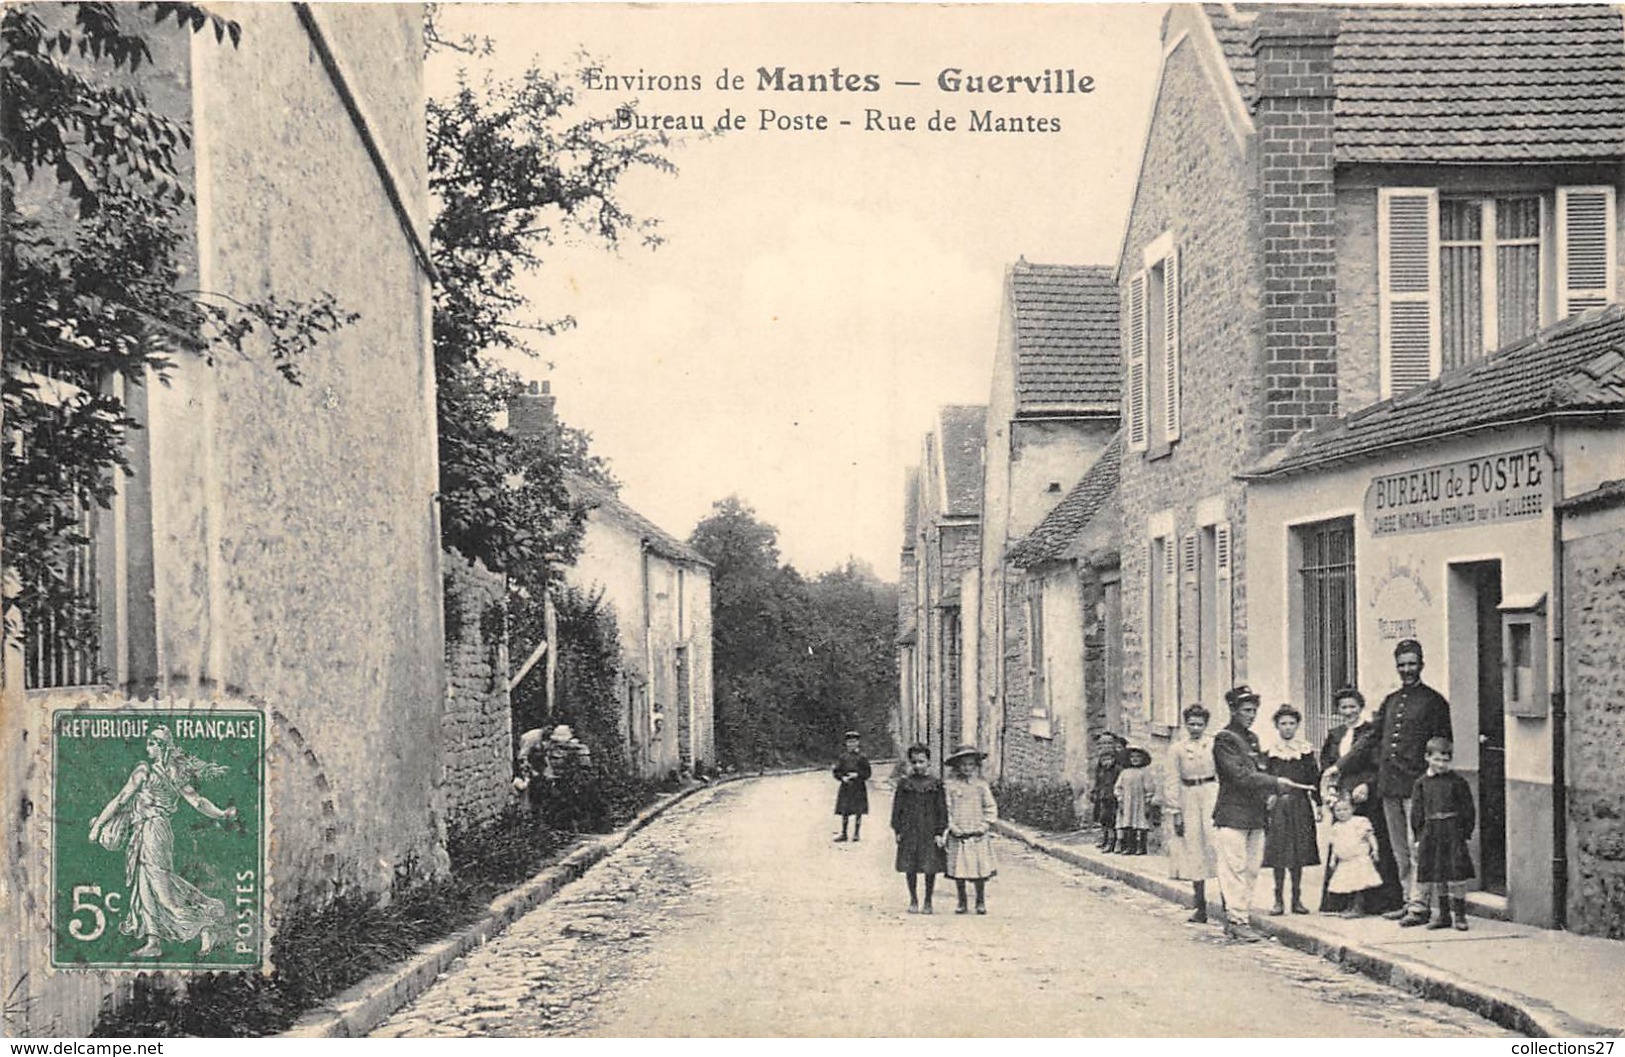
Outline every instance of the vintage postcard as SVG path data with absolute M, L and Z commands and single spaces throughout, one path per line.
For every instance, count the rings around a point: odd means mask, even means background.
M 4 649 L 0 653 L 0 1028 L 7 1036 L 562 1037 L 1489 1037 L 1625 1033 L 1625 306 L 1625 14 L 1587 4 L 163 3 L 9 3 L 0 12 Z

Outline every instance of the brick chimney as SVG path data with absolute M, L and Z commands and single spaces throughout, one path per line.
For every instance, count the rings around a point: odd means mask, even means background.
M 1250 44 L 1256 60 L 1257 101 L 1253 110 L 1259 159 L 1264 275 L 1265 447 L 1272 448 L 1337 414 L 1336 225 L 1334 182 L 1334 111 L 1336 88 L 1333 73 L 1333 54 L 1338 28 L 1337 12 L 1324 7 L 1264 7 L 1254 22 Z
M 540 437 L 552 432 L 556 424 L 555 413 L 555 399 L 550 390 L 550 382 L 530 381 L 527 388 L 511 396 L 508 403 L 508 432 L 517 437 Z

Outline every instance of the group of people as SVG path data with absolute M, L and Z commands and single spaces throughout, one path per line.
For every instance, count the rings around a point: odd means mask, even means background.
M 1249 686 L 1236 686 L 1225 695 L 1231 716 L 1225 729 L 1209 734 L 1209 710 L 1196 703 L 1182 712 L 1184 735 L 1171 747 L 1162 797 L 1171 825 L 1168 851 L 1173 877 L 1192 882 L 1195 908 L 1191 921 L 1207 921 L 1206 880 L 1216 877 L 1225 909 L 1225 933 L 1244 943 L 1260 939 L 1249 924 L 1253 892 L 1263 867 L 1274 871 L 1273 914 L 1310 913 L 1302 898 L 1302 869 L 1322 863 L 1317 828 L 1326 807 L 1332 814 L 1320 910 L 1352 916 L 1379 912 L 1405 926 L 1466 929 L 1465 890 L 1475 871 L 1467 845 L 1476 824 L 1473 796 L 1467 782 L 1452 770 L 1451 720 L 1447 700 L 1421 681 L 1424 654 L 1419 642 L 1404 639 L 1394 651 L 1401 686 L 1372 709 L 1355 687 L 1336 692 L 1340 724 L 1331 730 L 1318 751 L 1300 735 L 1302 714 L 1289 704 L 1273 712 L 1274 735 L 1265 747 L 1252 729 L 1262 701 Z M 1133 806 L 1119 774 L 1112 785 L 1113 797 L 1096 797 L 1096 818 L 1110 831 L 1102 847 L 1139 846 L 1133 818 L 1115 817 Z M 1118 739 L 1105 741 L 1097 767 L 1097 782 L 1127 756 Z
M 907 771 L 895 784 L 890 822 L 896 844 L 895 869 L 906 876 L 910 914 L 934 914 L 933 900 L 937 875 L 945 874 L 956 883 L 957 913 L 970 913 L 973 893 L 975 914 L 986 915 L 986 884 L 997 872 L 990 826 L 999 817 L 992 790 L 979 771 L 985 755 L 969 744 L 960 746 L 944 759 L 950 774 L 945 781 L 930 774 L 930 749 L 921 743 L 907 749 Z M 837 842 L 861 840 L 861 819 L 868 809 L 866 782 L 871 772 L 869 761 L 861 754 L 859 733 L 849 731 L 845 736 L 845 746 L 832 771 L 840 785 L 835 809 L 843 823 Z M 922 902 L 920 878 L 924 878 Z

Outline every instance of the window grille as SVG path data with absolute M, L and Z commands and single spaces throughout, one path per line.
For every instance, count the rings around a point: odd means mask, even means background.
M 1304 683 L 1303 709 L 1307 726 L 1306 736 L 1314 743 L 1320 743 L 1335 722 L 1333 694 L 1344 686 L 1354 685 L 1357 674 L 1356 589 L 1354 537 L 1352 519 L 1341 519 L 1300 528 Z

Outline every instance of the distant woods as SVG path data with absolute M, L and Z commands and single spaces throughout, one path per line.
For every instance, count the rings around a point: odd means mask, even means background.
M 733 495 L 714 504 L 710 515 L 696 526 L 689 543 L 713 563 L 713 654 L 717 744 L 720 764 L 743 768 L 822 761 L 837 751 L 842 733 L 850 728 L 862 732 L 868 754 L 882 757 L 892 750 L 887 718 L 897 691 L 895 652 L 895 586 L 880 581 L 869 568 L 855 561 L 809 579 L 779 559 L 776 528 L 759 520 L 751 507 Z

